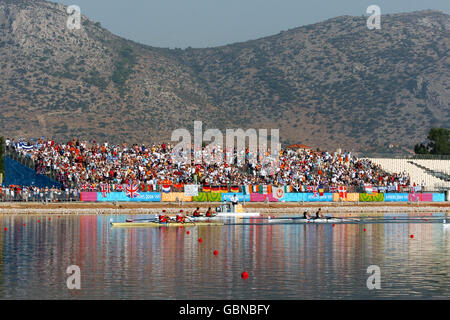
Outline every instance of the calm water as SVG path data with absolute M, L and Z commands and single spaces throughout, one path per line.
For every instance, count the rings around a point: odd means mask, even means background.
M 387 299 L 450 299 L 450 230 L 437 223 L 392 223 L 317 225 L 236 225 L 213 227 L 112 229 L 108 220 L 123 221 L 127 216 L 98 216 L 94 215 L 58 216 L 2 215 L 0 221 L 0 299 Z M 78 265 L 81 270 L 81 290 L 68 290 L 66 283 L 67 277 L 66 270 L 69 265 Z M 381 270 L 381 290 L 367 290 L 368 265 L 378 265 Z M 249 272 L 249 279 L 243 280 L 240 276 L 242 271 Z M 214 250 L 220 251 L 217 256 L 212 255 Z M 202 243 L 197 242 L 199 237 L 203 239 Z

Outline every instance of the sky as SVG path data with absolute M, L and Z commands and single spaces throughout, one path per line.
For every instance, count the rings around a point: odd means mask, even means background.
M 67 5 L 79 5 L 82 14 L 97 22 L 114 34 L 145 44 L 157 47 L 180 48 L 192 47 L 197 48 L 212 47 L 250 40 L 276 34 L 282 31 L 305 25 L 315 23 L 342 15 L 361 16 L 368 16 L 366 10 L 371 5 L 379 5 L 382 14 L 408 12 L 430 9 L 438 10 L 450 14 L 450 0 L 51 0 Z

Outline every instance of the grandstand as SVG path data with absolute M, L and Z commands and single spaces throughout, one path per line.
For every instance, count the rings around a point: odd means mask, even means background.
M 5 157 L 5 177 L 3 183 L 6 186 L 12 185 L 29 186 L 35 186 L 41 188 L 50 187 L 61 187 L 61 183 L 49 178 L 48 176 L 36 174 L 34 170 L 8 157 Z
M 390 173 L 401 172 L 405 171 L 410 176 L 411 184 L 421 185 L 425 184 L 424 189 L 427 191 L 437 191 L 450 190 L 450 160 L 434 160 L 404 159 L 382 158 L 367 158 L 372 162 L 380 166 L 384 170 Z

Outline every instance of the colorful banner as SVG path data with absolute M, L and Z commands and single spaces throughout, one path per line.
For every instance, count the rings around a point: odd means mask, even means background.
M 384 201 L 387 202 L 408 202 L 409 200 L 409 194 L 407 193 L 385 193 L 384 196 Z
M 164 202 L 174 202 L 181 201 L 188 202 L 192 202 L 193 197 L 191 196 L 187 196 L 182 192 L 172 192 L 170 193 L 162 193 L 161 196 L 161 201 Z
M 435 202 L 444 202 L 445 200 L 445 193 L 433 193 L 432 201 Z
M 227 201 L 231 201 L 230 199 L 234 196 L 236 196 L 237 197 L 239 202 L 250 202 L 251 200 L 251 196 L 248 194 L 244 195 L 243 193 L 223 193 L 222 192 L 221 197 L 222 202 Z
M 380 202 L 384 201 L 384 194 L 382 193 L 366 194 L 368 193 L 360 193 L 359 196 L 359 201 L 364 202 Z
M 80 200 L 84 202 L 97 202 L 97 192 L 81 192 L 80 195 Z
M 305 196 L 305 202 L 332 202 L 333 200 L 333 193 L 324 193 L 323 196 L 320 196 L 318 192 L 317 194 L 311 193 L 306 193 Z
M 304 201 L 306 193 L 285 193 L 284 197 L 279 200 L 281 202 L 300 202 Z
M 268 198 L 268 201 L 271 202 L 278 202 L 279 200 L 273 197 L 272 194 L 267 194 L 253 193 L 250 195 L 251 201 L 252 202 L 265 202 L 265 199 Z
M 102 192 L 97 192 L 97 197 L 96 201 L 103 202 L 111 202 L 115 201 L 122 202 L 161 202 L 161 192 L 140 192 L 139 195 L 132 197 L 127 197 L 125 192 L 115 192 L 105 193 L 106 197 L 103 196 Z
M 160 193 L 162 192 L 141 192 L 133 198 L 127 197 L 125 192 L 116 192 L 104 193 L 105 197 L 102 192 L 80 192 L 80 200 L 84 202 L 112 202 L 116 201 L 125 202 L 176 202 L 177 198 L 185 202 L 217 202 L 230 201 L 231 197 L 235 195 L 240 202 L 265 202 L 267 197 L 270 202 L 337 202 L 341 201 L 352 202 L 362 201 L 360 202 L 406 202 L 410 201 L 437 202 L 445 202 L 445 193 L 415 193 L 411 194 L 405 193 L 374 193 L 370 194 L 364 193 L 347 193 L 347 199 L 339 199 L 339 193 L 324 193 L 322 197 L 313 193 L 285 193 L 281 199 L 277 199 L 271 194 L 267 194 L 253 193 L 249 194 L 237 193 L 221 193 L 199 192 L 197 197 L 186 196 L 183 192 Z
M 429 193 L 410 193 L 409 196 L 409 201 L 414 202 L 414 201 L 427 202 L 432 202 L 433 200 L 433 194 Z
M 222 194 L 220 193 L 215 193 L 213 192 L 209 193 L 203 192 L 199 192 L 198 196 L 194 197 L 192 197 L 192 201 L 197 202 L 221 202 L 222 200 Z
M 359 200 L 359 193 L 349 193 L 345 194 L 348 196 L 345 198 L 340 198 L 339 193 L 333 193 L 333 202 L 341 202 L 339 201 L 346 202 L 358 202 Z

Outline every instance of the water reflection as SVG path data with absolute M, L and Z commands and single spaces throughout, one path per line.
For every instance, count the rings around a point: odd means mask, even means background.
M 76 216 L 59 216 L 4 215 L 0 217 L 0 299 L 278 299 L 382 299 L 449 298 L 450 229 L 444 229 L 440 223 L 395 223 L 316 225 L 232 225 L 212 227 L 166 228 L 145 228 L 111 229 L 109 222 L 111 216 L 82 215 Z M 81 267 L 81 290 L 68 290 L 66 286 L 66 268 L 72 264 Z M 366 271 L 369 265 L 378 265 L 381 269 L 381 290 L 368 290 L 365 283 L 369 275 Z M 249 280 L 242 280 L 239 275 L 245 270 L 250 274 Z M 124 220 L 127 216 L 114 216 L 113 220 Z M 217 256 L 213 255 L 214 250 L 220 251 Z

